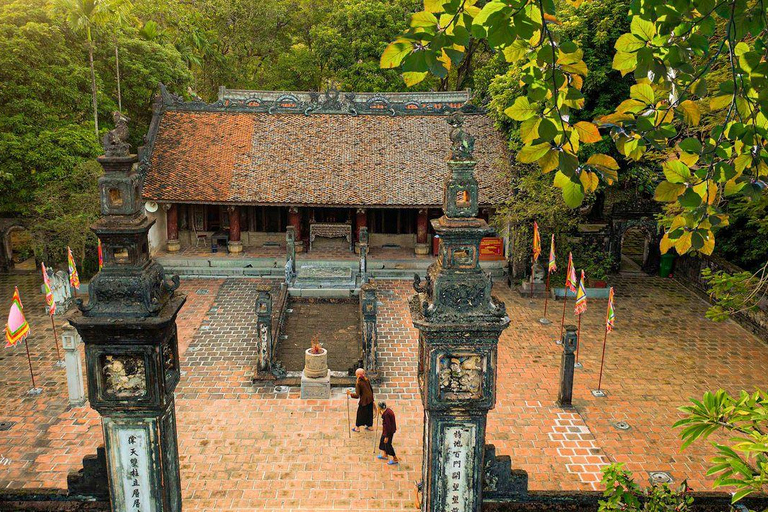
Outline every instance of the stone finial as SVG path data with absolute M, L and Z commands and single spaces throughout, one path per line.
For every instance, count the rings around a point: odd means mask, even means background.
M 446 120 L 452 128 L 449 136 L 452 143 L 452 149 L 451 160 L 458 161 L 467 161 L 473 159 L 473 155 L 475 138 L 470 134 L 464 131 L 462 127 L 464 122 L 463 116 L 459 113 L 455 112 Z
M 129 119 L 116 110 L 112 115 L 115 123 L 115 128 L 106 133 L 101 141 L 105 152 L 105 156 L 110 157 L 124 157 L 129 155 L 130 145 L 128 141 L 129 130 L 128 125 Z

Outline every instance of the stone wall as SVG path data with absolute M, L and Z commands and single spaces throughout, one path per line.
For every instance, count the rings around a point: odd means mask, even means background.
M 701 274 L 703 268 L 709 268 L 713 271 L 721 270 L 730 273 L 744 272 L 741 268 L 721 258 L 714 256 L 694 256 L 686 255 L 675 260 L 674 275 L 676 280 L 699 295 L 706 300 L 710 300 L 708 293 L 708 287 Z M 763 340 L 768 342 L 768 297 L 763 297 L 758 311 L 753 311 L 736 313 L 732 318 L 744 327 L 752 332 Z

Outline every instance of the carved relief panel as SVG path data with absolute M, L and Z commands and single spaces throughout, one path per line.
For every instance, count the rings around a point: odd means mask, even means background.
M 461 400 L 478 399 L 483 396 L 483 379 L 486 368 L 485 357 L 476 354 L 460 353 L 446 353 L 438 356 L 437 363 L 439 392 L 440 400 Z
M 104 397 L 122 399 L 140 397 L 144 397 L 147 393 L 146 370 L 143 354 L 102 355 L 101 360 L 101 368 Z

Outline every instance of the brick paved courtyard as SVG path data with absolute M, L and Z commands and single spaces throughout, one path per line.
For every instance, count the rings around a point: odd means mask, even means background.
M 416 331 L 411 327 L 405 299 L 413 293 L 405 281 L 380 281 L 380 359 L 384 368 L 376 397 L 386 399 L 399 418 L 395 446 L 403 462 L 399 468 L 386 467 L 373 458 L 373 435 L 347 433 L 347 405 L 341 389 L 328 401 L 300 401 L 296 387 L 285 393 L 275 393 L 272 388 L 254 388 L 249 381 L 254 357 L 253 280 L 182 280 L 188 301 L 178 318 L 183 376 L 177 391 L 177 404 L 184 510 L 259 509 L 412 509 L 414 484 L 420 477 L 422 413 L 416 381 Z M 768 347 L 734 323 L 713 324 L 702 318 L 707 305 L 672 281 L 653 278 L 617 278 L 617 329 L 609 337 L 603 386 L 609 397 L 596 399 L 590 392 L 597 383 L 605 301 L 591 301 L 582 325 L 581 369 L 576 372 L 574 409 L 567 411 L 554 406 L 561 348 L 553 343 L 560 325 L 542 326 L 536 322 L 542 311 L 541 299 L 532 305 L 500 284 L 494 291 L 506 304 L 512 322 L 499 341 L 498 404 L 489 416 L 488 441 L 496 444 L 498 453 L 512 456 L 513 466 L 528 470 L 532 489 L 594 489 L 601 465 L 614 461 L 624 462 L 644 482 L 650 471 L 669 471 L 677 482 L 686 477 L 697 491 L 709 488 L 703 473 L 710 450 L 702 444 L 680 453 L 676 433 L 668 428 L 679 416 L 675 408 L 706 390 L 723 387 L 731 391 L 763 384 L 768 365 Z M 64 371 L 54 366 L 55 354 L 50 323 L 43 310 L 37 275 L 0 275 L 0 305 L 7 306 L 15 283 L 19 285 L 33 332 L 29 339 L 35 372 L 45 391 L 37 398 L 26 397 L 30 379 L 23 346 L 1 350 L 0 421 L 17 421 L 11 430 L 0 433 L 0 488 L 64 488 L 67 472 L 80 468 L 82 456 L 93 452 L 102 439 L 98 415 L 88 408 L 68 409 Z M 613 426 L 618 421 L 628 422 L 630 429 L 622 432 Z M 559 319 L 560 304 L 555 304 L 549 319 Z

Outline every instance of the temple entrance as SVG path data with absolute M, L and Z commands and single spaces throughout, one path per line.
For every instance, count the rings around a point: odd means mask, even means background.
M 649 237 L 645 230 L 638 226 L 634 226 L 627 229 L 622 236 L 621 245 L 621 255 L 620 270 L 623 272 L 641 272 L 646 266 L 648 262 L 650 242 Z
M 0 230 L 0 249 L 2 252 L 2 257 L 0 257 L 0 269 L 4 267 L 21 271 L 34 271 L 36 267 L 33 250 L 31 233 L 20 225 L 11 225 L 4 230 Z

